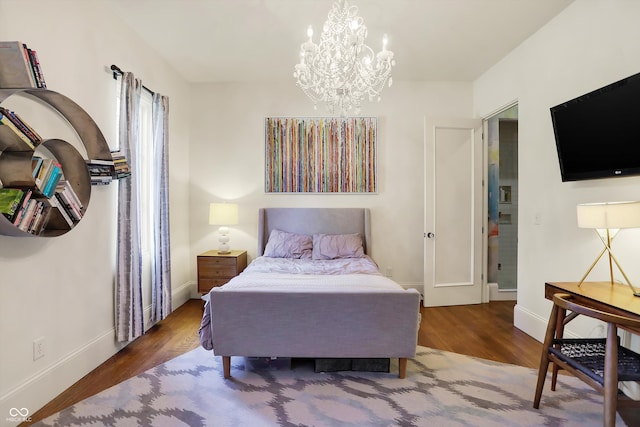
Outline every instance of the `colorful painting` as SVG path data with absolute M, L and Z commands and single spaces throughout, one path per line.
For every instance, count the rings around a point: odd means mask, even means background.
M 325 118 L 265 118 L 265 191 L 269 193 L 376 193 L 376 143 L 377 119 L 372 117 L 354 117 L 348 118 L 329 117 Z

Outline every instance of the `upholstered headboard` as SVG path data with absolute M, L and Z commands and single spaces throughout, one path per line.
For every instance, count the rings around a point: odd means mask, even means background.
M 371 246 L 370 223 L 370 213 L 368 208 L 260 208 L 259 212 L 258 225 L 258 245 L 257 256 L 262 255 L 270 234 L 273 229 L 294 233 L 313 235 L 317 233 L 330 234 L 345 234 L 360 233 L 363 239 L 364 253 L 369 254 Z

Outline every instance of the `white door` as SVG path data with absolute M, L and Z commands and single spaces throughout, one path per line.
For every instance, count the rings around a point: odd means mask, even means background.
M 424 306 L 437 306 L 483 303 L 482 262 L 483 188 L 482 182 L 484 174 L 483 161 L 482 120 L 460 119 L 425 119 L 425 222 L 424 245 L 425 254 L 424 271 Z

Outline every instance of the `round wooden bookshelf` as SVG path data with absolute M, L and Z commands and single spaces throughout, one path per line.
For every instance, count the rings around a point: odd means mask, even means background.
M 89 204 L 91 192 L 91 178 L 84 158 L 73 145 L 61 139 L 45 139 L 32 149 L 4 124 L 0 129 L 0 179 L 5 187 L 27 188 L 41 196 L 32 173 L 32 161 L 38 147 L 44 147 L 59 163 L 65 178 L 72 188 L 83 207 L 83 213 Z M 46 89 L 26 88 L 24 89 L 0 89 L 0 104 L 13 95 L 29 97 L 42 102 L 57 111 L 74 129 L 85 148 L 88 158 L 94 160 L 112 160 L 110 150 L 102 133 L 95 122 L 88 113 L 72 100 L 62 94 Z M 22 230 L 9 221 L 4 215 L 0 215 L 0 234 L 13 236 L 30 237 L 38 236 L 43 237 L 59 236 L 71 230 L 73 226 L 68 224 L 57 209 L 53 209 L 49 220 L 42 232 L 36 235 Z

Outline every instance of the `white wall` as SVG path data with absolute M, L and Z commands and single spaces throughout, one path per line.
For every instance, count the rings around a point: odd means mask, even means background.
M 13 407 L 26 408 L 32 413 L 116 352 L 120 346 L 114 342 L 113 315 L 114 247 L 116 185 L 93 188 L 90 204 L 81 224 L 63 236 L 49 239 L 0 236 L 0 425 Z M 190 288 L 192 259 L 189 247 L 189 218 L 184 208 L 188 203 L 188 163 L 189 159 L 188 88 L 175 72 L 144 46 L 133 33 L 121 25 L 99 1 L 69 0 L 0 0 L 0 40 L 21 40 L 37 51 L 49 89 L 62 93 L 83 107 L 95 120 L 111 146 L 115 148 L 114 127 L 114 81 L 105 68 L 112 64 L 133 72 L 149 87 L 170 97 L 170 149 L 171 175 L 170 179 L 172 280 L 176 292 Z M 58 117 L 51 116 L 42 137 L 54 138 L 69 133 Z M 44 336 L 45 356 L 35 362 L 32 356 L 32 341 Z M 81 149 L 79 141 L 68 140 Z
M 519 102 L 519 210 L 518 299 L 515 314 L 516 326 L 538 339 L 542 339 L 551 304 L 544 299 L 544 281 L 578 281 L 603 246 L 593 231 L 576 228 L 576 207 L 577 203 L 631 200 L 640 200 L 640 178 L 633 177 L 565 183 L 561 181 L 549 109 L 553 106 L 633 74 L 640 72 L 640 2 L 633 0 L 577 0 L 544 27 L 497 64 L 474 83 L 474 99 L 477 116 L 483 117 L 515 99 Z M 640 284 L 639 242 L 640 234 L 635 230 L 625 230 L 615 241 L 614 250 L 630 278 Z M 601 335 L 601 329 L 591 322 L 574 323 L 569 326 L 569 331 L 582 336 Z M 588 280 L 607 280 L 606 262 L 601 262 Z M 535 215 L 540 215 L 541 225 L 534 225 Z
M 197 85 L 192 88 L 192 131 L 190 209 L 192 256 L 217 247 L 217 227 L 208 225 L 208 203 L 222 200 L 236 200 L 240 209 L 240 224 L 230 230 L 231 246 L 248 250 L 250 258 L 255 257 L 257 242 L 257 212 L 260 207 L 368 207 L 372 210 L 372 255 L 384 272 L 390 267 L 394 279 L 406 286 L 421 286 L 423 273 L 423 124 L 425 115 L 435 117 L 471 117 L 472 92 L 470 83 L 420 83 L 398 82 L 383 91 L 381 104 L 364 104 L 362 116 L 378 116 L 378 194 L 324 194 L 318 195 L 264 194 L 264 118 L 270 116 L 293 116 L 314 117 L 327 115 L 324 105 L 315 112 L 311 103 L 292 80 L 276 84 L 250 83 Z

